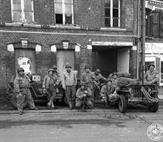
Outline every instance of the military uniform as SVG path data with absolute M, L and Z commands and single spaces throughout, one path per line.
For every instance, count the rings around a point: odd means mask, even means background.
M 48 106 L 54 108 L 54 103 L 53 102 L 56 96 L 57 90 L 58 76 L 56 75 L 54 75 L 54 73 L 50 75 L 49 72 L 52 71 L 53 73 L 53 69 L 49 69 L 48 72 L 48 74 L 44 77 L 43 84 L 43 88 L 46 89 L 46 90 L 48 94 L 48 98 L 49 102 L 48 101 Z
M 94 92 L 95 98 L 99 99 L 97 98 L 99 98 L 100 90 L 101 87 L 100 84 L 102 81 L 106 81 L 105 77 L 101 76 L 103 75 L 101 74 L 99 69 L 98 69 L 93 73 L 94 83 L 93 81 Z M 97 72 L 97 73 L 96 74 L 96 72 Z
M 145 81 L 150 84 L 158 84 L 159 82 L 159 75 L 157 71 L 155 70 L 151 72 L 152 71 L 148 70 L 145 75 Z
M 69 105 L 70 110 L 71 109 L 75 107 L 75 98 L 76 90 L 77 80 L 76 73 L 72 70 L 69 72 L 66 71 L 63 75 L 63 87 L 65 90 L 66 98 Z M 65 68 L 71 68 L 71 65 L 67 64 Z
M 26 75 L 20 76 L 19 75 L 15 78 L 14 83 L 14 87 L 16 95 L 17 104 L 17 108 L 20 113 L 22 113 L 23 109 L 24 106 L 28 104 L 30 108 L 31 109 L 35 109 L 35 105 L 32 97 L 31 94 L 29 87 L 30 87 L 29 80 L 27 76 Z
M 81 108 L 83 103 L 83 97 L 86 95 L 87 98 L 86 103 L 88 107 L 89 108 L 93 108 L 93 98 L 90 88 L 86 87 L 88 88 L 83 89 L 79 88 L 77 91 L 76 96 L 76 108 Z
M 100 95 L 105 102 L 107 102 L 107 99 L 109 96 L 110 95 L 113 93 L 114 93 L 115 89 L 115 87 L 111 85 L 109 86 L 110 85 L 105 85 L 101 88 Z
M 94 88 L 93 80 L 94 82 L 95 79 L 92 72 L 88 72 L 87 74 L 87 72 L 83 72 L 81 76 L 81 83 L 86 83 L 87 84 L 87 88 L 88 86 L 91 90 L 92 92 Z

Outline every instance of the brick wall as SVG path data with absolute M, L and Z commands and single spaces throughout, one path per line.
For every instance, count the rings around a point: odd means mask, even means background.
M 86 49 L 86 46 L 90 43 L 89 39 L 93 41 L 132 41 L 133 40 L 133 36 L 136 32 L 136 23 L 135 19 L 136 15 L 136 11 L 132 9 L 135 7 L 136 1 L 134 0 L 122 0 L 121 17 L 121 27 L 126 29 L 126 31 L 100 30 L 101 27 L 104 27 L 104 0 L 74 0 L 74 15 L 75 25 L 79 25 L 80 29 L 60 28 L 39 28 L 19 26 L 5 26 L 4 23 L 12 23 L 11 14 L 11 5 L 10 0 L 0 0 L 0 62 L 0 88 L 6 88 L 7 83 L 15 73 L 15 62 L 14 53 L 7 52 L 7 44 L 12 43 L 20 42 L 21 38 L 27 38 L 29 42 L 34 43 L 38 43 L 42 45 L 42 52 L 37 54 L 36 55 L 36 69 L 37 73 L 44 75 L 49 67 L 56 63 L 56 58 L 55 53 L 50 52 L 50 45 L 55 44 L 61 44 L 62 40 L 67 40 L 74 45 L 74 44 L 79 43 L 82 47 L 80 52 L 78 61 L 80 70 L 83 70 L 84 65 L 88 63 L 91 64 L 91 57 L 90 50 Z M 47 25 L 55 25 L 54 2 L 53 0 L 34 0 L 34 18 L 36 24 Z M 130 64 L 130 70 L 133 74 L 132 67 L 135 63 L 133 60 Z M 135 55 L 131 54 L 130 58 L 134 60 Z M 108 35 L 117 35 L 117 37 L 110 36 Z M 119 37 L 119 35 L 126 35 L 123 37 Z M 75 35 L 76 33 L 80 33 L 79 35 Z M 38 32 L 44 32 L 42 33 L 36 33 Z M 105 34 L 106 36 L 101 36 Z

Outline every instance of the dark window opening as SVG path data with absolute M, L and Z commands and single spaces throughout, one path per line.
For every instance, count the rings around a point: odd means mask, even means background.
M 56 24 L 63 24 L 63 17 L 62 19 L 63 15 L 61 14 L 56 14 Z

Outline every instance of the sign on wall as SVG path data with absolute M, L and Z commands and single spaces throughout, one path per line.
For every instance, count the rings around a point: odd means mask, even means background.
M 158 0 L 146 0 L 145 7 L 153 10 L 158 9 L 163 9 L 163 2 Z
M 163 43 L 145 43 L 145 53 L 151 53 L 149 54 L 153 53 L 157 53 L 158 54 L 163 53 Z

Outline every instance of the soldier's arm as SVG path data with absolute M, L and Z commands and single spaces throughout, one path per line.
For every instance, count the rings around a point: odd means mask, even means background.
M 42 86 L 43 88 L 47 87 L 45 86 L 46 82 L 46 77 L 48 76 L 44 76 Z
M 81 93 L 80 88 L 79 88 L 76 93 L 76 98 L 77 98 L 81 99 L 82 97 Z
M 63 89 L 66 89 L 66 83 L 65 85 L 66 79 L 65 73 L 64 75 L 63 73 L 63 78 L 62 85 Z
M 152 81 L 152 83 L 160 82 L 159 81 L 159 73 L 157 72 L 155 72 L 155 77 Z
M 100 75 L 100 79 L 103 79 L 101 80 L 106 81 L 106 79 L 101 73 Z
M 77 75 L 78 74 L 74 73 L 74 85 L 78 84 L 77 83 Z
M 14 83 L 14 89 L 16 93 L 20 93 L 19 81 L 18 78 L 15 78 Z

